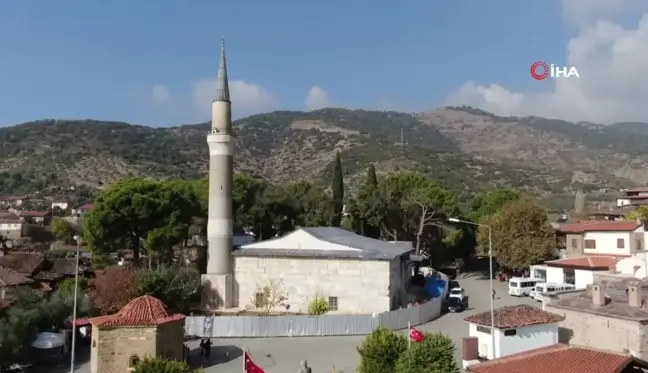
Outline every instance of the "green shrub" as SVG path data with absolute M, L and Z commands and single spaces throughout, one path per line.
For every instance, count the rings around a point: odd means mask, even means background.
M 308 311 L 309 315 L 323 315 L 329 311 L 329 306 L 327 300 L 320 293 L 309 303 Z
M 451 339 L 445 335 L 440 333 L 424 333 L 424 339 L 420 342 L 412 342 L 410 348 L 401 354 L 396 365 L 396 373 L 459 373 L 460 370 L 455 361 L 454 356 L 455 347 Z
M 361 358 L 358 373 L 395 373 L 396 364 L 400 356 L 407 348 L 408 343 L 406 337 L 400 333 L 395 333 L 385 328 L 378 328 L 366 337 L 358 349 Z
M 191 373 L 189 372 L 198 373 L 203 373 L 203 370 L 191 370 L 187 363 L 182 361 L 167 360 L 160 358 L 145 358 L 136 364 L 132 372 L 135 373 Z

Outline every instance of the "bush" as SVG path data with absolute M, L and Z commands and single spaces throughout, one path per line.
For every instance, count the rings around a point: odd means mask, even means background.
M 406 337 L 402 334 L 393 332 L 385 328 L 378 328 L 366 337 L 358 349 L 361 358 L 358 373 L 394 373 L 396 368 L 396 364 L 400 356 L 407 348 L 408 343 Z
M 194 370 L 192 371 L 186 362 L 180 361 L 168 360 L 160 358 L 145 358 L 136 364 L 132 372 L 135 373 L 191 373 L 189 372 L 198 373 L 203 373 L 203 370 Z
M 451 339 L 445 335 L 440 333 L 424 333 L 424 339 L 420 342 L 412 342 L 411 346 L 400 357 L 396 365 L 396 373 L 418 373 L 422 372 L 431 373 L 459 373 L 460 370 L 455 361 L 454 356 L 455 347 Z
M 329 311 L 329 306 L 326 300 L 323 295 L 318 294 L 309 304 L 308 311 L 309 315 L 323 315 Z

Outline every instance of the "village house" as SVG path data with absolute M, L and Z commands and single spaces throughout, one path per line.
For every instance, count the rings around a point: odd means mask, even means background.
M 91 204 L 86 204 L 79 206 L 71 210 L 71 214 L 76 217 L 81 217 L 86 214 L 92 209 L 93 205 Z
M 0 213 L 0 236 L 1 236 L 8 240 L 19 240 L 23 235 L 23 223 L 18 216 L 10 213 Z
M 617 207 L 621 207 L 630 206 L 636 207 L 648 204 L 648 187 L 635 187 L 637 188 L 623 189 L 621 191 L 621 196 L 616 199 Z
M 52 201 L 51 206 L 51 210 L 54 211 L 57 209 L 59 209 L 64 212 L 67 211 L 68 207 L 69 207 L 69 203 L 66 201 L 54 200 L 56 201 Z
M 55 287 L 58 282 L 75 275 L 76 261 L 74 258 L 58 258 L 46 259 L 43 255 L 35 253 L 29 253 L 12 252 L 0 257 L 0 268 L 8 269 L 13 271 L 24 277 L 26 277 L 38 282 L 43 290 L 49 290 Z M 89 268 L 80 264 L 79 269 L 80 274 L 87 272 Z
M 503 306 L 494 310 L 495 318 L 494 331 L 491 331 L 491 312 L 487 311 L 469 316 L 464 319 L 469 324 L 469 336 L 478 338 L 478 356 L 487 359 L 494 359 L 529 350 L 549 346 L 558 343 L 558 323 L 563 317 L 529 305 Z M 492 332 L 495 336 L 495 344 L 494 349 Z
M 0 208 L 7 209 L 13 207 L 13 208 L 17 208 L 21 206 L 28 198 L 27 196 L 7 196 L 3 197 L 0 197 Z
M 583 289 L 588 285 L 593 283 L 595 274 L 601 272 L 606 273 L 615 268 L 618 261 L 618 257 L 612 256 L 582 256 L 556 260 L 546 261 L 542 264 L 531 266 L 530 271 L 531 277 L 541 279 L 549 283 L 565 283 L 575 285 L 576 288 Z
M 465 338 L 464 343 L 463 355 L 464 367 L 468 373 L 531 373 L 540 372 L 563 373 L 636 373 L 643 372 L 648 367 L 646 363 L 626 353 L 618 353 L 579 346 L 558 344 L 531 350 L 480 363 L 477 359 L 477 346 L 475 341 Z
M 583 291 L 563 294 L 551 297 L 544 302 L 544 310 L 563 316 L 564 320 L 559 323 L 561 342 L 602 349 L 627 354 L 643 360 L 648 360 L 648 310 L 646 303 L 648 284 L 633 278 L 616 278 L 610 277 L 604 281 L 597 276 L 596 282 Z
M 16 214 L 25 222 L 28 223 L 32 223 L 44 225 L 48 225 L 51 221 L 52 216 L 51 211 L 20 211 Z
M 564 225 L 557 230 L 557 235 L 563 237 L 565 244 L 565 256 L 569 258 L 574 257 L 603 255 L 603 256 L 626 257 L 630 256 L 638 252 L 645 250 L 645 241 L 646 229 L 643 222 L 624 220 L 626 221 L 588 221 L 574 224 Z
M 34 281 L 9 269 L 4 268 L 0 268 L 0 312 L 13 304 L 14 300 L 12 296 L 12 291 L 17 287 L 23 285 L 32 284 Z

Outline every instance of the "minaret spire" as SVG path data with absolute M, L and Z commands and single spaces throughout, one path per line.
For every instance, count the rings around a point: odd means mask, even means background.
M 221 101 L 230 102 L 229 88 L 227 71 L 225 49 L 225 40 L 223 37 L 221 40 L 221 54 L 219 67 L 217 76 L 217 80 L 216 93 L 213 101 Z

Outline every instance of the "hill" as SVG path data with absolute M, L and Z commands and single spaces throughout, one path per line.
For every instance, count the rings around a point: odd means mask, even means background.
M 234 122 L 234 133 L 237 138 L 235 161 L 237 170 L 258 175 L 277 182 L 305 178 L 321 180 L 329 169 L 336 151 L 341 151 L 347 180 L 350 185 L 363 175 L 368 164 L 375 163 L 379 173 L 417 170 L 431 175 L 460 194 L 465 200 L 478 191 L 500 186 L 512 186 L 524 189 L 558 205 L 571 203 L 574 188 L 581 187 L 590 192 L 590 199 L 609 200 L 608 191 L 620 187 L 646 183 L 648 179 L 648 131 L 639 123 L 604 126 L 588 123 L 575 123 L 539 118 L 499 117 L 483 111 L 466 107 L 453 107 L 413 115 L 404 113 L 337 109 L 326 109 L 310 112 L 280 111 L 243 118 Z M 205 138 L 209 128 L 207 123 L 167 128 L 153 128 L 122 123 L 91 120 L 42 120 L 0 129 L 0 194 L 28 193 L 54 186 L 83 185 L 97 187 L 130 176 L 174 177 L 191 178 L 205 175 L 208 164 L 208 151 Z

